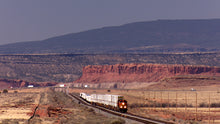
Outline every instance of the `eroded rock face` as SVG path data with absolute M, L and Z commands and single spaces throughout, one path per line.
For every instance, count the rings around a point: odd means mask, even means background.
M 85 83 L 83 82 L 92 83 L 106 83 L 111 82 L 120 83 L 141 82 L 156 82 L 164 78 L 179 75 L 201 75 L 216 76 L 220 76 L 220 67 L 202 66 L 181 65 L 171 65 L 151 64 L 118 64 L 114 65 L 90 65 L 83 68 L 83 73 L 81 77 L 77 80 L 74 82 L 81 83 Z
M 29 82 L 21 80 L 5 79 L 0 79 L 0 89 L 8 88 L 12 88 L 27 87 L 29 85 L 33 85 L 34 87 L 38 87 L 53 86 L 57 84 L 58 83 L 52 82 L 38 82 L 40 83 L 34 82 Z
M 9 88 L 20 87 L 24 87 L 28 86 L 29 82 L 23 81 L 24 80 L 19 80 L 5 79 L 0 79 L 0 88 L 3 88 L 1 89 L 5 88 Z

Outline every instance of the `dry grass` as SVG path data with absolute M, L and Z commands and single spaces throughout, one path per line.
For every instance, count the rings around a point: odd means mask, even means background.
M 54 92 L 50 90 L 46 91 L 48 92 L 44 92 L 44 96 L 43 94 L 42 96 L 38 110 L 36 116 L 30 122 L 34 124 L 49 124 L 53 123 L 70 124 L 94 124 L 101 123 L 110 124 L 115 121 L 124 122 L 121 120 L 119 120 L 115 118 L 109 118 L 102 115 L 98 113 L 95 113 L 95 111 L 86 107 L 81 106 L 78 102 L 75 102 L 65 94 L 61 92 Z M 46 115 L 45 113 L 46 111 Z
M 25 88 L 11 89 L 10 88 L 9 93 L 14 93 L 16 91 L 19 93 L 37 93 L 46 92 L 50 89 L 49 88 L 45 88 L 35 87 L 33 88 Z
M 10 89 L 8 93 L 0 93 L 0 124 L 25 124 L 32 115 L 35 108 L 39 103 L 39 106 L 35 114 L 34 118 L 29 121 L 30 124 L 50 124 L 54 123 L 61 124 L 88 124 L 95 124 L 100 123 L 111 124 L 115 123 L 119 124 L 123 124 L 125 120 L 121 120 L 116 118 L 109 118 L 97 113 L 92 109 L 86 108 L 88 107 L 83 107 L 76 102 L 75 102 L 63 93 L 61 92 L 54 92 L 47 88 L 32 88 L 28 89 L 16 89 L 14 90 Z
M 9 90 L 9 93 L 1 93 L 0 96 L 0 124 L 23 124 L 27 123 L 27 121 L 31 116 L 35 108 L 39 103 L 39 106 L 36 113 L 34 118 L 30 120 L 30 124 L 49 124 L 53 123 L 78 124 L 92 124 L 103 123 L 107 124 L 118 123 L 122 124 L 125 122 L 122 120 L 120 120 L 116 118 L 109 118 L 102 115 L 98 113 L 95 113 L 93 109 L 88 109 L 90 108 L 83 107 L 76 102 L 75 102 L 63 93 L 59 92 L 52 92 L 50 89 L 46 88 L 34 88 L 32 89 L 23 89 Z M 48 112 L 50 112 L 50 116 L 49 117 Z M 19 92 L 14 92 L 14 91 L 18 91 Z
M 205 123 L 209 121 L 216 122 L 220 121 L 220 92 L 219 87 L 215 87 L 215 90 L 205 91 L 207 90 L 195 91 L 179 91 L 175 90 L 171 91 L 160 91 L 138 90 L 118 90 L 110 89 L 112 90 L 105 89 L 107 90 L 89 89 L 70 89 L 70 92 L 80 92 L 93 93 L 114 94 L 118 94 L 123 95 L 128 102 L 129 107 L 128 112 L 140 115 L 157 119 L 172 120 L 179 123 L 192 122 L 196 119 L 198 123 Z M 210 104 L 211 108 L 208 108 Z
M 30 115 L 27 113 L 31 113 L 32 111 L 33 106 L 38 103 L 39 99 L 39 94 L 37 93 L 13 93 L 9 92 L 9 93 L 0 94 L 0 123 L 25 123 L 26 120 L 30 118 Z

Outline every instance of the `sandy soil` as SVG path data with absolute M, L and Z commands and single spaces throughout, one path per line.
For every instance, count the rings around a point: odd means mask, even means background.
M 35 88 L 31 89 L 23 89 L 9 90 L 9 93 L 0 93 L 0 124 L 12 124 L 10 123 L 18 124 L 26 124 L 29 119 L 29 124 L 66 124 L 84 124 L 88 123 L 93 124 L 101 123 L 110 124 L 116 122 L 124 123 L 124 121 L 116 118 L 109 118 L 97 113 L 92 109 L 87 108 L 82 106 L 75 102 L 63 93 L 61 92 L 54 92 L 47 88 Z M 38 106 L 35 113 L 35 116 L 31 119 L 29 118 L 33 115 L 35 108 Z M 17 90 L 17 93 L 13 92 Z
M 114 94 L 118 94 L 123 95 L 128 102 L 129 107 L 127 112 L 135 114 L 156 119 L 160 119 L 169 121 L 173 121 L 180 124 L 185 123 L 206 123 L 210 121 L 216 123 L 220 122 L 220 85 L 214 84 L 215 85 L 203 86 L 196 86 L 192 87 L 197 91 L 192 91 L 190 86 L 180 87 L 182 88 L 172 87 L 168 90 L 162 89 L 157 89 L 159 88 L 149 90 L 148 88 L 144 89 L 143 88 L 138 90 L 136 89 L 130 90 L 132 89 L 126 90 L 128 89 L 122 90 L 123 89 L 118 90 L 114 89 L 90 89 L 86 88 L 76 89 L 70 89 L 70 92 L 82 92 L 91 93 Z M 161 107 L 163 103 L 166 107 Z M 217 106 L 209 108 L 209 104 L 211 106 Z M 152 107 L 144 107 L 150 105 Z M 205 107 L 199 107 L 203 105 Z M 174 105 L 177 104 L 177 107 Z M 168 103 L 170 104 L 168 107 Z
M 176 84 L 173 83 L 169 88 L 160 87 L 156 84 L 150 90 L 149 87 L 143 87 L 140 89 L 124 89 L 126 90 L 118 89 L 106 89 L 72 88 L 69 89 L 69 92 L 79 93 L 82 92 L 91 93 L 114 94 L 123 95 L 128 102 L 129 107 L 127 112 L 156 119 L 159 119 L 169 121 L 173 121 L 181 124 L 184 123 L 206 123 L 210 121 L 217 123 L 220 122 L 220 106 L 210 108 L 207 106 L 211 105 L 220 104 L 220 86 L 218 83 L 219 80 L 216 80 L 209 85 L 189 85 L 190 83 L 194 82 L 194 80 L 191 82 L 186 82 L 182 87 L 178 88 Z M 0 93 L 0 123 L 14 122 L 25 123 L 30 117 L 33 113 L 36 106 L 39 104 L 39 107 L 34 118 L 29 121 L 33 124 L 40 124 L 63 123 L 67 124 L 76 123 L 92 123 L 112 123 L 112 121 L 118 121 L 113 118 L 108 118 L 96 113 L 92 110 L 81 106 L 73 101 L 69 98 L 63 93 L 59 92 L 53 92 L 48 88 L 35 88 L 31 89 L 10 89 L 8 94 Z M 206 105 L 203 108 L 199 107 L 202 104 Z M 165 107 L 161 107 L 163 103 L 167 105 Z M 192 86 L 196 90 L 194 91 L 191 90 Z M 182 81 L 178 81 L 178 83 L 185 83 Z M 178 105 L 173 107 L 170 106 L 176 104 Z M 167 106 L 168 102 L 171 105 Z M 19 93 L 15 93 L 16 90 Z
M 38 93 L 14 93 L 10 92 L 8 93 L 1 93 L 0 96 L 0 123 L 12 123 L 11 120 L 13 119 L 14 122 L 25 123 L 31 116 L 32 115 L 28 114 L 32 112 L 32 108 L 38 104 L 40 96 L 40 94 Z

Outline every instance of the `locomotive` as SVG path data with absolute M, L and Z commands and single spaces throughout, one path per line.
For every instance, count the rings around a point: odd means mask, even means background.
M 102 106 L 113 110 L 123 112 L 123 113 L 127 112 L 127 102 L 128 101 L 124 100 L 123 96 L 119 95 L 103 94 L 89 94 L 91 95 L 84 93 L 80 93 L 80 97 L 90 103 L 90 104 L 95 105 Z

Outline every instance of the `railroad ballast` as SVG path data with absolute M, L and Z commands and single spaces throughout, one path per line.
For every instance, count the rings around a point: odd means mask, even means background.
M 124 100 L 123 96 L 119 95 L 103 94 L 89 94 L 91 95 L 84 93 L 80 93 L 80 97 L 87 101 L 88 102 L 94 105 L 104 106 L 104 107 L 114 110 L 122 112 L 127 112 L 127 102 L 128 101 Z

